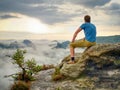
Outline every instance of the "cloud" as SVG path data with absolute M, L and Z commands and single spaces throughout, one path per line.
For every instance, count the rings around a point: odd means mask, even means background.
M 63 58 L 64 57 L 68 54 L 69 50 L 65 49 L 52 49 L 52 47 L 48 45 L 51 44 L 55 44 L 55 45 L 57 44 L 51 41 L 45 40 L 32 40 L 32 42 L 36 47 L 36 49 L 30 48 L 31 47 L 19 48 L 23 50 L 25 50 L 23 49 L 27 50 L 27 53 L 25 55 L 25 60 L 32 59 L 33 57 L 36 61 L 38 65 L 49 64 L 55 64 L 55 65 L 59 63 Z M 4 49 L 0 48 L 2 52 L 0 54 L 0 90 L 9 90 L 10 85 L 13 83 L 13 82 L 13 79 L 8 80 L 10 78 L 6 78 L 8 79 L 4 78 L 5 75 L 10 75 L 15 73 L 18 72 L 18 69 L 16 65 L 14 64 L 12 64 L 12 59 L 10 57 L 6 57 L 6 55 L 8 55 L 12 56 L 15 51 L 16 53 L 16 49 Z M 11 43 L 17 40 L 0 40 L 0 43 L 5 44 L 9 46 L 10 44 Z M 19 40 L 16 41 L 20 44 L 22 44 L 23 41 Z M 10 80 L 11 80 L 12 80 L 11 82 Z
M 112 0 L 97 0 L 99 1 L 93 0 L 4 0 L 0 1 L 0 13 L 17 13 L 32 17 L 37 18 L 44 23 L 49 24 L 53 24 L 69 21 L 76 17 L 77 17 L 82 14 L 88 14 L 88 12 L 85 12 L 85 9 L 91 9 L 96 7 L 97 6 L 103 6 L 111 1 Z M 77 8 L 79 8 L 80 12 L 75 10 L 73 13 L 69 13 L 65 12 L 66 8 L 66 7 L 73 8 L 75 8 L 73 7 L 77 5 L 81 5 Z M 59 7 L 63 5 L 66 5 L 66 6 L 61 12 L 60 10 L 61 8 Z M 73 6 L 71 7 L 67 6 L 67 2 L 68 4 L 69 3 Z M 81 10 L 80 6 L 82 6 L 87 7 L 83 9 L 83 7 Z M 4 20 L 7 17 L 3 15 Z M 8 19 L 9 18 L 13 18 L 8 16 L 7 16 Z M 70 9 L 67 11 L 71 11 Z
M 43 22 L 49 24 L 53 24 L 58 22 L 62 22 L 70 20 L 70 18 L 75 16 L 75 13 L 73 16 L 71 13 L 71 15 L 63 13 L 58 11 L 58 6 L 57 8 L 58 2 L 54 2 L 54 6 L 52 3 L 53 2 L 48 2 L 49 0 L 46 0 L 46 3 L 45 0 L 36 0 L 38 1 L 30 0 L 22 0 L 18 1 L 14 0 L 8 1 L 10 0 L 3 0 L 5 1 L 1 1 L 0 4 L 0 6 L 3 8 L 0 8 L 0 12 L 5 13 L 5 12 L 8 13 L 18 13 L 26 15 L 32 17 L 40 19 Z M 57 0 L 59 1 L 61 0 Z M 13 3 L 14 1 L 14 5 Z M 54 0 L 51 0 L 52 1 Z
M 97 6 L 102 6 L 110 2 L 112 0 L 96 0 L 98 1 L 94 0 L 67 0 L 74 4 L 83 5 L 83 6 L 93 8 Z
M 106 13 L 105 14 L 110 16 L 109 20 L 109 24 L 112 25 L 120 25 L 120 17 L 119 19 L 120 11 L 120 3 L 110 3 L 112 4 L 102 7 L 98 8 L 102 10 Z
M 19 17 L 7 14 L 6 15 L 2 15 L 1 14 L 0 19 L 4 19 L 13 18 L 19 18 Z
M 119 19 L 120 13 L 120 4 L 118 3 L 112 3 L 107 9 L 108 13 L 107 11 L 106 13 L 112 16 L 111 20 L 114 24 L 115 25 L 120 25 L 120 17 Z
M 120 4 L 118 3 L 112 3 L 111 5 L 103 8 L 104 9 L 106 9 L 107 13 L 106 11 L 107 14 L 118 15 L 119 17 L 120 13 Z

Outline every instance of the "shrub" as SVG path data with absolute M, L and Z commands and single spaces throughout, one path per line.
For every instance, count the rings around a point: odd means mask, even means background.
M 17 64 L 18 66 L 22 71 L 21 72 L 14 75 L 13 77 L 16 81 L 17 80 L 27 81 L 25 82 L 34 80 L 36 79 L 32 76 L 34 75 L 38 72 L 42 70 L 44 68 L 41 66 L 36 64 L 35 60 L 33 58 L 29 60 L 25 61 L 24 56 L 24 55 L 26 52 L 26 50 L 22 50 L 18 49 L 17 50 L 15 53 L 15 55 L 14 53 L 12 57 L 13 61 L 13 64 Z
M 19 82 L 15 82 L 13 86 L 12 86 L 10 90 L 30 90 L 29 87 L 30 86 L 26 83 L 21 81 L 17 81 Z
M 63 76 L 60 72 L 60 68 L 56 67 L 55 70 L 55 71 L 52 75 L 52 80 L 56 81 L 60 80 L 64 78 Z

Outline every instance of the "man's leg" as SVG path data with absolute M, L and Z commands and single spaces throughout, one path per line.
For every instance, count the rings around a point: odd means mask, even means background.
M 70 52 L 71 60 L 67 63 L 70 64 L 74 64 L 75 62 L 75 55 L 74 57 L 75 53 L 75 50 L 74 52 L 76 45 L 77 42 L 76 41 L 72 43 L 70 43 Z
M 70 64 L 74 64 L 75 62 L 74 54 L 75 54 L 74 48 L 70 46 L 70 52 L 71 60 L 67 63 Z
M 74 58 L 75 52 L 73 47 L 70 47 L 70 52 L 71 60 L 74 61 Z
M 74 49 L 78 47 L 89 47 L 96 44 L 94 41 L 93 43 L 86 40 L 84 39 L 80 39 L 82 40 L 76 40 L 75 42 L 71 43 L 70 44 L 70 52 L 71 58 L 71 62 L 74 62 L 75 60 L 75 53 Z
M 72 43 L 70 43 L 70 51 L 71 61 L 67 63 L 71 64 L 74 63 L 75 63 L 75 48 L 78 47 L 82 47 L 83 45 L 84 40 L 78 40 Z

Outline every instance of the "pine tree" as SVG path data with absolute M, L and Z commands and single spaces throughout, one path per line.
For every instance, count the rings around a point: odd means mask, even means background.
M 26 54 L 26 50 L 22 50 L 18 49 L 17 50 L 15 53 L 15 55 L 14 53 L 12 57 L 13 61 L 13 64 L 17 64 L 18 68 L 20 68 L 22 71 L 14 76 L 14 78 L 18 80 L 22 80 L 27 82 L 28 81 L 34 80 L 34 79 L 33 75 L 40 71 L 41 69 L 42 71 L 42 66 L 36 64 L 35 60 L 33 58 L 29 60 L 24 61 L 26 60 L 25 59 L 24 55 Z

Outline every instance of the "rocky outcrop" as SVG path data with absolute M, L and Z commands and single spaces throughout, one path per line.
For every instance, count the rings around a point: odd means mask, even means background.
M 120 44 L 98 44 L 96 45 L 91 47 L 85 50 L 84 53 L 80 54 L 76 54 L 77 59 L 76 57 L 76 59 L 77 63 L 73 64 L 67 64 L 66 62 L 70 60 L 70 57 L 69 56 L 67 57 L 63 60 L 61 66 L 60 64 L 61 72 L 62 74 L 69 77 L 75 78 L 79 77 L 80 74 L 84 71 L 88 69 L 94 68 L 95 69 L 100 69 L 104 68 L 105 70 L 105 67 L 110 69 L 111 68 L 115 68 L 120 67 L 120 65 L 118 64 L 119 65 L 115 64 L 118 62 L 119 63 L 120 61 Z
M 82 53 L 81 54 L 79 53 L 76 54 L 76 63 L 74 64 L 67 64 L 67 63 L 70 59 L 70 55 L 64 58 L 58 67 L 60 68 L 60 72 L 65 78 L 64 80 L 56 81 L 52 81 L 51 75 L 53 74 L 54 70 L 41 71 L 37 77 L 38 80 L 32 84 L 32 90 L 120 90 L 120 44 L 98 44 L 96 45 L 91 47 L 87 49 Z

